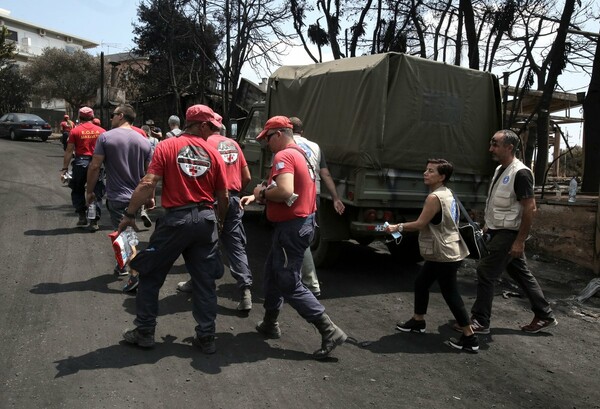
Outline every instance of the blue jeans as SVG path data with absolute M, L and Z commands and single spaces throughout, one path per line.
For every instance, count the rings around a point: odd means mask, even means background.
M 249 266 L 246 251 L 246 246 L 247 240 L 245 230 L 242 221 L 244 211 L 240 207 L 240 200 L 238 196 L 230 195 L 229 208 L 225 218 L 223 228 L 220 239 L 226 252 L 229 262 L 230 271 L 237 284 L 240 289 L 251 286 L 253 282 L 253 278 Z
M 314 232 L 315 222 L 314 214 L 304 218 L 298 218 L 283 222 L 274 223 L 274 228 L 272 244 L 265 266 L 264 291 L 265 295 L 264 306 L 265 310 L 280 310 L 284 300 L 288 303 L 306 320 L 311 322 L 321 317 L 326 310 L 315 297 L 301 282 L 301 269 L 305 251 L 309 245 L 311 239 Z
M 552 319 L 554 315 L 547 301 L 539 284 L 528 268 L 525 255 L 519 258 L 510 257 L 509 252 L 517 235 L 517 231 L 505 230 L 488 231 L 491 237 L 487 245 L 490 254 L 480 260 L 477 269 L 478 282 L 477 287 L 477 298 L 471 310 L 473 316 L 482 326 L 489 327 L 491 318 L 491 314 L 495 283 L 506 268 L 509 275 L 523 291 L 531 303 L 531 308 L 535 316 L 543 320 Z
M 169 212 L 157 221 L 155 229 L 151 237 L 147 248 L 139 253 L 130 263 L 131 268 L 138 271 L 140 279 L 136 299 L 136 318 L 133 323 L 140 329 L 154 329 L 156 325 L 159 292 L 170 269 L 179 256 L 183 255 L 186 267 L 192 278 L 192 312 L 197 324 L 195 329 L 198 336 L 214 335 L 217 310 L 216 280 L 223 276 L 224 270 L 218 246 L 217 218 L 213 209 L 192 208 Z

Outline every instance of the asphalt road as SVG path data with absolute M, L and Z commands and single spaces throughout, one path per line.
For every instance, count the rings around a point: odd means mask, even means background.
M 323 294 L 322 301 L 333 320 L 352 337 L 347 344 L 335 350 L 331 359 L 319 363 L 310 357 L 321 341 L 317 332 L 286 305 L 280 317 L 283 334 L 281 340 L 263 340 L 254 330 L 255 323 L 262 318 L 262 267 L 268 248 L 269 230 L 257 217 L 247 216 L 248 252 L 255 278 L 254 307 L 248 318 L 236 313 L 237 297 L 229 271 L 218 284 L 217 353 L 207 357 L 191 346 L 194 324 L 190 309 L 190 297 L 175 291 L 176 283 L 187 278 L 182 259 L 177 261 L 162 290 L 156 348 L 144 351 L 121 343 L 121 333 L 132 326 L 135 310 L 134 296 L 121 293 L 123 281 L 112 276 L 113 255 L 107 236 L 111 226 L 106 213 L 102 215 L 100 232 L 92 233 L 74 227 L 77 219 L 70 204 L 70 190 L 58 181 L 63 152 L 59 142 L 0 140 L 0 314 L 0 408 L 346 408 L 587 408 L 600 407 L 598 375 L 600 336 L 597 298 L 581 308 L 566 299 L 585 286 L 591 274 L 572 265 L 539 260 L 531 263 L 556 311 L 559 325 L 549 332 L 528 336 L 518 328 L 533 318 L 524 298 L 496 296 L 492 334 L 480 337 L 481 351 L 476 355 L 458 352 L 443 343 L 455 334 L 447 324 L 452 317 L 435 286 L 432 293 L 426 334 L 405 334 L 394 331 L 395 322 L 409 318 L 412 311 L 412 284 L 419 265 L 403 265 L 381 249 L 347 244 L 341 263 L 331 270 L 319 270 Z M 468 261 L 459 274 L 460 288 L 469 309 L 475 295 L 474 262 Z M 151 232 L 142 228 L 142 246 Z M 511 289 L 506 282 L 498 290 Z

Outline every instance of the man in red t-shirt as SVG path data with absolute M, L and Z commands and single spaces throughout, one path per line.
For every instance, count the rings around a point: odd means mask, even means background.
M 220 240 L 224 247 L 229 261 L 229 270 L 236 281 L 240 294 L 240 300 L 236 310 L 246 313 L 252 309 L 251 287 L 253 280 L 247 257 L 245 245 L 247 240 L 242 220 L 244 212 L 240 204 L 239 194 L 251 180 L 251 175 L 243 152 L 236 141 L 221 135 L 220 130 L 215 128 L 212 135 L 208 136 L 208 142 L 220 153 L 225 165 L 229 195 L 229 209 L 224 221 L 224 225 Z M 178 283 L 177 290 L 184 292 L 192 292 L 191 280 Z M 222 118 L 219 114 L 215 114 L 215 120 L 222 124 Z
M 63 150 L 66 150 L 67 142 L 68 137 L 71 130 L 74 128 L 75 124 L 69 119 L 69 115 L 64 114 L 64 120 L 60 123 L 61 131 L 62 132 L 61 141 L 63 145 Z
M 294 143 L 292 125 L 288 117 L 276 116 L 267 121 L 262 132 L 257 137 L 257 141 L 264 141 L 274 154 L 270 177 L 267 183 L 256 187 L 252 195 L 241 198 L 242 204 L 246 205 L 255 200 L 266 203 L 267 217 L 274 225 L 272 244 L 265 266 L 264 291 L 265 318 L 255 326 L 258 332 L 269 338 L 279 338 L 281 333 L 277 319 L 284 300 L 290 304 L 302 317 L 318 329 L 322 337 L 321 348 L 313 353 L 316 359 L 325 359 L 336 346 L 344 343 L 347 337 L 345 333 L 333 323 L 318 300 L 301 282 L 301 270 L 304 254 L 314 233 L 316 204 L 315 170 L 309 162 L 303 149 Z
M 170 269 L 179 256 L 183 256 L 192 279 L 193 317 L 197 320 L 196 333 L 192 343 L 205 353 L 211 354 L 216 351 L 214 338 L 217 309 L 216 280 L 222 277 L 224 270 L 218 247 L 218 232 L 227 213 L 229 200 L 225 172 L 225 165 L 219 153 L 206 140 L 219 125 L 214 119 L 214 112 L 208 106 L 194 105 L 186 111 L 186 130 L 180 137 L 166 139 L 158 144 L 147 172 L 133 193 L 118 230 L 122 231 L 128 226 L 135 226 L 135 214 L 152 196 L 158 183 L 162 180 L 162 205 L 166 210 L 166 214 L 157 225 L 146 250 L 141 251 L 130 263 L 131 269 L 138 271 L 140 279 L 137 294 L 135 328 L 122 334 L 125 341 L 142 347 L 153 347 L 159 292 Z M 215 200 L 218 204 L 216 213 L 214 207 Z
M 72 204 L 79 216 L 77 226 L 85 226 L 89 223 L 86 214 L 87 206 L 85 197 L 87 176 L 87 169 L 93 155 L 97 139 L 101 133 L 106 131 L 102 128 L 92 123 L 94 112 L 91 107 L 82 107 L 79 111 L 79 116 L 80 124 L 76 127 L 72 129 L 69 135 L 66 148 L 63 159 L 63 167 L 61 170 L 61 178 L 68 172 L 68 167 L 72 157 L 75 156 L 72 163 L 72 177 L 69 183 L 71 190 L 71 194 Z M 97 183 L 95 187 L 95 192 L 97 198 L 96 205 L 97 210 L 95 219 L 89 221 L 90 225 L 90 231 L 94 232 L 99 229 L 98 222 L 101 213 L 100 206 L 100 201 L 103 195 L 104 187 L 104 183 Z

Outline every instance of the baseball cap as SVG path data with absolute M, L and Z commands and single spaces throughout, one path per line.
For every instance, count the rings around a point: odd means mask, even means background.
M 95 117 L 92 121 L 94 124 L 100 126 L 101 124 L 101 123 L 100 119 L 96 118 Z
M 201 104 L 197 104 L 192 106 L 187 109 L 186 114 L 186 121 L 188 124 L 194 122 L 209 122 L 219 129 L 221 127 L 221 123 L 215 118 L 215 114 L 213 110 L 209 107 Z
M 92 108 L 83 106 L 85 107 L 80 108 L 79 111 L 79 118 L 86 119 L 92 119 L 94 116 L 94 112 Z
M 69 119 L 69 115 L 66 115 L 65 113 L 64 118 L 65 119 Z
M 221 115 L 215 112 L 214 115 L 215 120 L 220 124 L 221 127 L 222 125 L 222 119 L 223 119 Z
M 288 128 L 292 129 L 294 127 L 288 117 L 284 116 L 275 116 L 266 121 L 262 132 L 257 136 L 256 140 L 264 138 L 269 130 L 276 129 Z

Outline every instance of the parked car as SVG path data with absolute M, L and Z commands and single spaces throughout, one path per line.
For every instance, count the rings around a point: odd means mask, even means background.
M 36 137 L 45 142 L 52 133 L 51 126 L 44 120 L 37 115 L 26 113 L 8 113 L 0 117 L 0 137 L 9 137 L 13 140 L 18 140 L 27 137 Z

